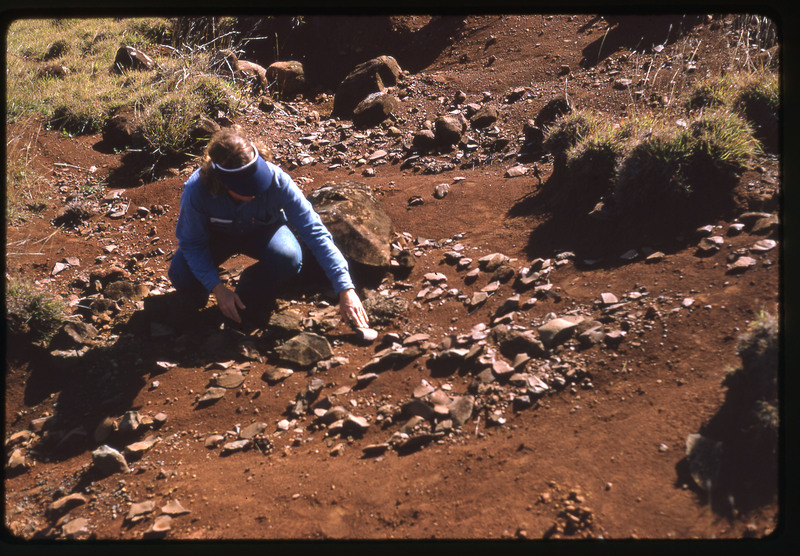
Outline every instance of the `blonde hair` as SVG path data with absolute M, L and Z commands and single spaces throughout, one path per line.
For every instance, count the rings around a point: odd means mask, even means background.
M 259 156 L 266 160 L 271 160 L 269 149 L 260 141 L 248 141 L 243 135 L 239 126 L 220 130 L 211 137 L 201 160 L 200 175 L 208 184 L 210 192 L 216 196 L 226 191 L 226 187 L 213 168 L 212 163 L 227 169 L 239 168 L 251 160 L 252 153 L 249 146 L 255 147 Z

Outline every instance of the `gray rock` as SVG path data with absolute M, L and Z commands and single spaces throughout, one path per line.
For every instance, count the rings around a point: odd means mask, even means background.
M 513 366 L 506 361 L 502 359 L 495 359 L 492 364 L 492 371 L 497 378 L 500 379 L 507 378 L 513 374 L 515 370 Z
M 51 340 L 49 345 L 50 349 L 73 349 L 84 345 L 88 343 L 98 335 L 97 329 L 93 325 L 79 321 L 68 321 L 63 323 Z
M 356 66 L 345 78 L 335 91 L 332 116 L 340 118 L 349 119 L 353 116 L 353 111 L 362 100 L 371 94 L 377 92 L 382 92 L 388 87 L 395 86 L 402 71 L 394 58 L 390 56 L 379 56 Z
M 450 188 L 449 184 L 445 183 L 440 183 L 435 186 L 433 196 L 438 199 L 443 199 L 449 192 Z
M 734 263 L 728 265 L 726 269 L 726 274 L 739 274 L 744 272 L 747 270 L 756 266 L 757 262 L 756 260 L 750 257 L 746 256 L 738 257 Z
M 171 524 L 172 518 L 168 515 L 158 515 L 149 529 L 143 534 L 143 538 L 148 539 L 163 538 L 171 529 Z
M 498 110 L 494 106 L 487 105 L 478 110 L 470 119 L 471 126 L 475 129 L 480 129 L 488 127 L 494 124 L 497 120 L 499 116 Z
M 604 305 L 610 305 L 615 304 L 619 302 L 618 298 L 612 293 L 606 292 L 601 294 L 601 303 Z
M 544 345 L 549 349 L 563 343 L 571 337 L 575 329 L 584 317 L 575 317 L 569 316 L 560 318 L 553 319 L 538 328 L 539 335 Z
M 541 378 L 536 375 L 530 375 L 526 380 L 526 385 L 528 394 L 535 396 L 540 396 L 546 392 L 551 388 Z
M 284 98 L 290 98 L 303 90 L 306 85 L 306 81 L 303 63 L 296 61 L 276 61 L 266 68 L 266 78 L 270 84 L 269 88 L 278 93 L 279 97 Z
M 336 405 L 338 406 L 333 406 L 326 410 L 318 419 L 321 423 L 326 424 L 330 424 L 339 420 L 343 420 L 347 417 L 348 413 L 347 409 L 345 407 Z
M 762 253 L 767 252 L 773 249 L 777 246 L 777 242 L 773 240 L 769 239 L 765 239 L 757 242 L 750 247 L 750 251 L 754 253 Z
M 89 523 L 87 519 L 82 517 L 80 517 L 63 524 L 61 530 L 65 538 L 72 540 L 85 538 L 90 534 L 89 527 Z
M 497 318 L 506 314 L 519 310 L 520 306 L 520 294 L 516 294 L 506 299 L 499 307 L 498 307 L 493 316 Z
M 133 47 L 127 46 L 122 46 L 117 51 L 112 68 L 118 73 L 123 73 L 128 70 L 152 70 L 155 66 L 153 59 L 143 52 Z
M 88 500 L 83 494 L 77 493 L 72 493 L 56 500 L 48 505 L 45 510 L 45 514 L 50 521 L 55 521 L 76 507 L 85 504 Z
M 383 454 L 392 446 L 388 443 L 380 443 L 378 444 L 371 444 L 363 447 L 362 450 L 365 456 L 370 457 L 377 456 Z
M 262 375 L 262 379 L 272 385 L 276 384 L 294 374 L 294 370 L 282 367 L 269 367 Z
M 248 425 L 242 429 L 239 433 L 239 438 L 249 440 L 254 438 L 255 436 L 263 434 L 268 428 L 268 424 L 264 422 L 257 421 Z
M 492 253 L 478 259 L 479 268 L 485 272 L 492 272 L 494 271 L 509 260 L 508 256 L 501 253 Z
M 438 117 L 434 122 L 434 131 L 436 144 L 447 147 L 454 145 L 460 141 L 462 134 L 466 129 L 466 122 L 461 115 L 446 114 Z
M 144 519 L 146 515 L 154 511 L 156 507 L 155 501 L 151 500 L 132 504 L 124 520 L 129 523 L 135 523 Z
M 102 445 L 92 453 L 92 468 L 105 475 L 110 475 L 116 473 L 128 473 L 130 469 L 123 455 L 115 449 L 107 445 Z
M 580 345 L 585 348 L 601 343 L 604 339 L 605 335 L 602 326 L 595 326 L 576 335 Z
M 288 309 L 281 311 L 272 313 L 267 323 L 269 327 L 278 331 L 290 334 L 296 333 L 300 329 L 302 322 L 302 316 L 298 313 L 290 309 Z
M 322 336 L 313 333 L 305 332 L 290 339 L 274 350 L 282 361 L 304 367 L 312 366 L 322 360 L 330 358 L 333 354 L 331 346 L 327 339 Z
M 730 225 L 726 235 L 733 236 L 739 235 L 743 231 L 745 227 L 744 223 L 738 222 Z
M 367 128 L 376 126 L 391 116 L 396 109 L 399 103 L 398 99 L 393 95 L 383 92 L 376 92 L 369 95 L 358 103 L 354 109 L 352 119 L 355 126 L 359 128 Z
M 471 418 L 474 407 L 474 398 L 471 396 L 459 396 L 454 399 L 452 404 L 450 407 L 450 416 L 453 422 L 456 426 L 460 426 L 467 422 Z
M 369 267 L 388 268 L 391 262 L 390 245 L 393 234 L 393 225 L 380 200 L 368 185 L 360 182 L 345 181 L 339 183 L 329 182 L 309 195 L 308 199 L 332 235 L 335 243 L 341 250 L 346 259 Z
M 701 239 L 698 245 L 698 252 L 702 254 L 712 254 L 718 252 L 724 243 L 724 239 L 720 236 L 712 236 Z
M 217 387 L 209 387 L 204 393 L 198 400 L 198 405 L 208 405 L 215 402 L 225 396 L 226 390 L 225 388 Z
M 161 507 L 161 511 L 165 514 L 169 516 L 175 516 L 184 515 L 192 512 L 187 509 L 177 500 L 170 500 L 167 504 Z
M 401 297 L 390 297 L 379 295 L 375 295 L 363 301 L 363 305 L 368 315 L 370 322 L 373 326 L 381 326 L 389 324 L 404 316 L 408 310 L 408 301 Z
M 207 436 L 204 442 L 204 446 L 209 449 L 218 447 L 223 442 L 225 437 L 221 435 L 217 434 L 214 434 Z
M 437 146 L 435 134 L 432 130 L 421 130 L 415 133 L 412 138 L 412 146 L 421 151 L 425 152 L 434 150 Z
M 238 370 L 228 370 L 222 372 L 215 376 L 212 380 L 213 385 L 216 386 L 227 389 L 235 389 L 242 385 L 245 379 L 245 375 Z
M 767 234 L 779 228 L 780 222 L 777 215 L 770 215 L 766 217 L 758 219 L 753 225 L 750 231 L 751 234 Z
M 132 459 L 140 457 L 148 450 L 160 440 L 156 437 L 152 437 L 128 445 L 123 449 L 123 453 L 126 459 Z
M 522 165 L 517 165 L 508 169 L 505 174 L 505 177 L 510 178 L 519 177 L 523 176 L 527 174 L 528 168 Z
M 131 410 L 125 412 L 120 420 L 118 427 L 119 432 L 123 434 L 128 434 L 136 432 L 140 427 L 141 423 L 140 414 L 136 411 Z
M 222 447 L 221 455 L 225 456 L 231 454 L 249 449 L 252 445 L 252 440 L 248 439 L 242 439 L 226 443 Z
M 492 329 L 492 335 L 501 353 L 508 358 L 513 358 L 521 353 L 525 353 L 533 357 L 538 357 L 545 354 L 545 346 L 532 330 L 522 330 L 510 329 L 498 326 Z
M 469 312 L 473 312 L 485 303 L 489 297 L 488 293 L 481 291 L 479 291 L 474 293 L 472 297 L 467 301 L 467 307 Z
M 352 414 L 348 414 L 343 423 L 343 431 L 346 433 L 363 434 L 370 426 L 366 418 Z

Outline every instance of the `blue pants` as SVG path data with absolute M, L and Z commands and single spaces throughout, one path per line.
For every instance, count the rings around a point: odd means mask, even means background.
M 277 295 L 279 286 L 298 275 L 302 266 L 302 251 L 299 243 L 289 228 L 285 224 L 244 236 L 234 236 L 212 232 L 210 244 L 211 255 L 215 265 L 219 265 L 234 254 L 243 254 L 258 261 L 242 271 L 236 290 L 248 310 L 262 308 L 273 302 Z M 171 283 L 179 293 L 185 295 L 191 306 L 202 308 L 207 302 L 209 293 L 191 271 L 180 248 L 174 254 L 168 273 Z

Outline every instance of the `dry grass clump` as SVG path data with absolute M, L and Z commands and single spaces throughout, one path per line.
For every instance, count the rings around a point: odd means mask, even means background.
M 62 301 L 46 291 L 40 291 L 32 283 L 19 279 L 6 279 L 6 323 L 7 339 L 13 341 L 22 341 L 30 343 L 46 343 L 53 335 L 64 320 L 65 308 Z
M 99 19 L 18 20 L 11 23 L 7 37 L 7 120 L 12 122 L 31 115 L 42 115 L 50 127 L 67 134 L 96 133 L 102 130 L 109 117 L 122 106 L 134 106 L 143 117 L 141 126 L 150 139 L 151 152 L 157 156 L 178 152 L 186 152 L 196 145 L 188 137 L 188 122 L 196 122 L 201 116 L 234 115 L 242 104 L 242 93 L 235 84 L 208 71 L 211 50 L 231 40 L 232 18 L 97 18 Z M 151 56 L 157 66 L 152 70 L 130 70 L 120 74 L 111 70 L 117 50 L 124 45 L 139 49 Z M 56 71 L 41 71 L 44 63 L 61 68 Z M 202 44 L 190 42 L 202 39 Z
M 704 202 L 726 196 L 735 182 L 731 179 L 749 167 L 761 151 L 751 126 L 736 112 L 726 108 L 697 112 L 687 120 L 670 121 L 647 116 L 632 117 L 615 124 L 582 110 L 563 116 L 547 132 L 545 145 L 554 155 L 554 176 L 551 188 L 559 190 L 555 198 L 564 204 L 584 210 L 603 200 L 622 218 L 634 215 L 677 216 L 696 200 Z
M 724 383 L 728 388 L 727 396 L 735 400 L 735 405 L 743 411 L 749 414 L 763 436 L 772 441 L 772 453 L 777 452 L 777 438 L 779 423 L 778 394 L 778 371 L 779 337 L 780 327 L 777 316 L 763 310 L 750 325 L 745 333 L 740 337 L 737 352 L 741 359 L 741 365 L 727 375 Z

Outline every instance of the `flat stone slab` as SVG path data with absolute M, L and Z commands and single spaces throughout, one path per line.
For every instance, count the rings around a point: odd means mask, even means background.
M 213 384 L 216 386 L 227 389 L 235 389 L 241 386 L 245 378 L 244 374 L 237 370 L 229 370 L 220 373 L 212 379 Z
M 144 519 L 146 515 L 154 511 L 156 507 L 155 501 L 151 500 L 132 504 L 124 520 L 131 523 L 135 523 Z
M 199 404 L 203 405 L 213 403 L 224 397 L 226 390 L 227 389 L 219 387 L 213 386 L 208 388 L 198 401 L 198 405 Z
M 312 333 L 306 332 L 300 334 L 289 340 L 277 348 L 276 352 L 283 361 L 305 367 L 313 365 L 320 361 L 330 358 L 333 354 L 331 346 L 327 339 L 322 336 Z
M 561 344 L 570 338 L 576 327 L 583 321 L 583 317 L 573 317 L 563 317 L 554 319 L 539 327 L 538 330 L 541 340 L 548 349 Z
M 294 370 L 283 367 L 271 367 L 264 371 L 262 375 L 262 379 L 272 385 L 277 383 L 285 379 L 294 374 Z
M 165 514 L 171 516 L 175 516 L 182 515 L 190 513 L 190 511 L 181 505 L 181 503 L 177 500 L 172 500 L 165 505 L 161 507 L 161 511 Z

